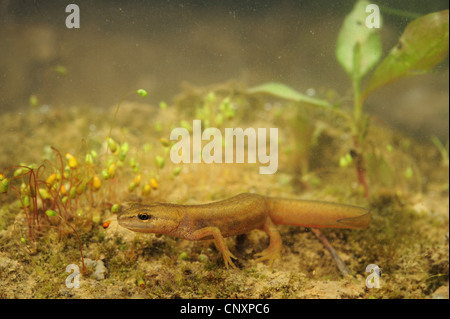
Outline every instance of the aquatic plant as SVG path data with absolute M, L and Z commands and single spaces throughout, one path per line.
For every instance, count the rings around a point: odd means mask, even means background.
M 85 269 L 81 241 L 77 231 L 68 221 L 73 217 L 72 212 L 74 207 L 78 205 L 78 196 L 81 195 L 84 184 L 76 178 L 62 166 L 60 170 L 56 169 L 50 161 L 45 161 L 47 162 L 38 166 L 34 164 L 30 165 L 19 165 L 10 167 L 4 170 L 0 175 L 0 182 L 2 186 L 0 189 L 0 193 L 7 193 L 10 189 L 16 193 L 20 202 L 20 207 L 24 212 L 28 228 L 28 235 L 22 233 L 20 241 L 26 245 L 31 254 L 37 253 L 36 236 L 41 233 L 41 228 L 50 226 L 54 224 L 53 217 L 59 218 L 63 225 L 69 226 L 75 234 L 78 240 L 83 267 L 83 272 Z M 78 165 L 75 159 L 68 153 L 68 164 L 71 170 L 76 169 Z M 63 166 L 62 156 L 56 148 L 52 148 L 56 153 L 58 158 Z M 52 173 L 45 178 L 44 175 L 45 171 L 48 167 L 52 168 Z M 10 182 L 15 180 L 21 181 L 20 188 Z M 7 173 L 13 170 L 13 176 L 7 178 Z M 68 184 L 68 191 L 65 189 Z M 70 180 L 67 184 L 65 180 Z
M 362 81 L 365 77 L 377 64 L 382 56 L 382 50 L 381 41 L 376 27 L 372 27 L 370 21 L 366 21 L 369 17 L 366 10 L 370 4 L 367 0 L 358 0 L 351 13 L 346 16 L 337 40 L 336 51 L 336 58 L 351 79 L 353 91 L 353 116 L 349 116 L 344 112 L 327 101 L 305 95 L 283 84 L 271 82 L 249 89 L 248 93 L 254 94 L 264 93 L 290 100 L 309 104 L 335 113 L 348 121 L 353 136 L 354 148 L 341 158 L 340 165 L 345 167 L 354 162 L 357 173 L 358 182 L 364 189 L 365 198 L 369 196 L 369 187 L 365 176 L 365 172 L 363 144 L 368 132 L 369 124 L 369 116 L 363 110 L 365 101 L 372 92 L 400 78 L 427 73 L 447 56 L 449 40 L 449 10 L 428 14 L 411 21 L 406 27 L 398 42 L 376 68 L 366 86 L 362 89 Z
M 360 145 L 364 140 L 367 134 L 369 123 L 369 116 L 363 112 L 364 102 L 373 91 L 400 78 L 428 72 L 447 56 L 449 39 L 449 10 L 429 14 L 418 18 L 409 23 L 400 37 L 397 44 L 376 68 L 365 88 L 361 88 L 361 81 L 379 61 L 382 54 L 381 41 L 376 27 L 371 26 L 367 16 L 366 9 L 371 4 L 367 1 L 361 0 L 356 3 L 352 12 L 346 17 L 337 40 L 336 53 L 337 59 L 352 80 L 353 96 L 353 120 L 352 131 L 355 148 L 352 155 L 354 159 L 359 183 L 365 188 L 365 196 L 368 197 L 369 189 L 364 174 L 363 156 Z

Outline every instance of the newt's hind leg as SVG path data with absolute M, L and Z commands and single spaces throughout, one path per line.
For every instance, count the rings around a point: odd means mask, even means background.
M 275 260 L 281 258 L 281 254 L 282 242 L 280 234 L 275 225 L 268 216 L 264 224 L 260 229 L 268 234 L 270 241 L 269 246 L 265 250 L 255 255 L 259 258 L 256 259 L 257 262 L 262 261 L 268 260 L 269 265 L 271 268 Z
M 339 256 L 333 247 L 325 236 L 319 229 L 315 228 L 311 228 L 312 232 L 316 235 L 323 244 L 328 251 L 335 262 L 338 268 L 344 276 L 348 275 L 350 272 L 347 266 L 346 265 Z

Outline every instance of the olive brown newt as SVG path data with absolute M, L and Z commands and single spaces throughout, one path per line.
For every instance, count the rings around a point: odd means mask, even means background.
M 236 268 L 231 258 L 237 259 L 229 250 L 223 238 L 246 233 L 254 229 L 259 229 L 268 234 L 270 240 L 268 248 L 258 254 L 257 261 L 268 261 L 271 266 L 280 255 L 282 245 L 281 236 L 274 224 L 311 227 L 311 228 L 335 228 L 362 229 L 367 227 L 370 222 L 370 213 L 367 209 L 355 206 L 319 201 L 301 200 L 277 198 L 248 193 L 243 193 L 225 200 L 199 205 L 182 205 L 166 203 L 140 204 L 133 204 L 118 216 L 118 223 L 125 228 L 137 232 L 163 234 L 189 240 L 196 240 L 213 239 L 217 248 L 222 254 L 226 267 L 231 266 Z

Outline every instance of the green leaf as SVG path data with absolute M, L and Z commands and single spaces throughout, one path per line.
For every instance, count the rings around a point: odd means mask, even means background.
M 382 47 L 380 38 L 376 28 L 370 28 L 366 25 L 366 21 L 371 13 L 365 11 L 370 2 L 363 0 L 356 3 L 352 11 L 346 17 L 339 33 L 336 48 L 336 57 L 338 61 L 350 77 L 359 81 L 367 72 L 371 70 L 381 57 L 382 51 Z
M 432 68 L 440 62 L 447 56 L 449 49 L 449 9 L 444 11 L 432 13 L 421 17 L 408 24 L 405 30 L 399 39 L 398 44 L 392 49 L 388 55 L 377 68 L 372 77 L 363 94 L 364 98 L 374 90 L 391 82 L 400 78 L 429 72 Z
M 251 94 L 267 94 L 275 96 L 281 98 L 298 102 L 302 102 L 309 103 L 315 105 L 327 107 L 332 107 L 332 105 L 325 100 L 314 98 L 303 94 L 284 84 L 275 82 L 270 82 L 248 89 L 247 92 Z

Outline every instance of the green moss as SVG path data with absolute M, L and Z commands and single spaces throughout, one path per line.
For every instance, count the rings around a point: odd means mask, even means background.
M 434 193 L 435 199 L 426 192 L 415 193 L 417 183 L 410 181 L 421 175 L 428 176 L 430 189 L 441 189 L 434 173 L 441 158 L 422 158 L 415 153 L 428 154 L 426 150 L 418 149 L 414 141 L 403 142 L 402 138 L 384 128 L 372 126 L 368 136 L 372 149 L 366 159 L 373 191 L 368 204 L 372 212 L 372 223 L 367 230 L 328 230 L 324 232 L 339 254 L 343 255 L 356 280 L 351 282 L 342 278 L 320 242 L 305 228 L 278 226 L 284 243 L 282 258 L 272 269 L 253 262 L 252 255 L 266 246 L 268 241 L 265 234 L 249 235 L 245 244 L 232 238 L 226 240 L 230 248 L 240 258 L 236 262 L 240 269 L 225 269 L 221 254 L 211 244 L 194 243 L 165 236 L 139 235 L 133 239 L 108 234 L 114 229 L 104 229 L 92 222 L 93 209 L 99 210 L 102 222 L 109 217 L 111 204 L 139 199 L 145 202 L 162 201 L 190 201 L 207 202 L 248 190 L 267 195 L 331 200 L 358 205 L 366 205 L 361 193 L 352 186 L 354 168 L 339 167 L 339 158 L 349 153 L 348 128 L 339 116 L 327 112 L 308 109 L 296 114 L 297 105 L 280 102 L 281 107 L 264 110 L 265 99 L 248 96 L 240 91 L 230 94 L 231 89 L 218 92 L 207 90 L 184 93 L 184 100 L 154 116 L 154 123 L 165 123 L 158 131 L 153 125 L 137 124 L 135 114 L 123 114 L 124 121 L 133 122 L 134 127 L 115 135 L 118 150 L 125 144 L 120 137 L 125 134 L 130 148 L 127 155 L 133 154 L 133 168 L 125 160 L 124 167 L 116 166 L 116 180 L 106 179 L 101 182 L 114 190 L 114 197 L 108 199 L 109 193 L 94 193 L 94 209 L 86 193 L 78 198 L 78 204 L 73 203 L 73 213 L 82 210 L 82 216 L 72 214 L 69 221 L 79 233 L 86 258 L 104 261 L 109 272 L 106 280 L 94 282 L 96 289 L 86 290 L 84 297 L 112 297 L 127 298 L 136 294 L 151 298 L 291 298 L 308 297 L 307 291 L 317 283 L 333 283 L 342 288 L 354 285 L 359 292 L 364 284 L 364 267 L 374 262 L 383 269 L 383 291 L 363 290 L 358 298 L 425 298 L 448 281 L 448 243 L 442 243 L 442 237 L 448 230 L 448 217 L 437 216 L 431 207 L 419 212 L 415 206 L 418 196 L 435 201 L 433 207 L 448 206 L 448 193 Z M 281 145 L 290 151 L 279 155 L 280 174 L 271 177 L 252 174 L 248 166 L 237 166 L 232 168 L 196 167 L 195 177 L 166 159 L 162 170 L 154 160 L 162 146 L 160 137 L 169 132 L 168 128 L 183 121 L 191 124 L 195 109 L 187 101 L 197 101 L 202 111 L 198 113 L 211 123 L 217 120 L 214 112 L 223 106 L 219 125 L 240 127 L 269 126 L 275 121 L 280 130 Z M 56 286 L 61 287 L 67 275 L 64 270 L 68 263 L 81 264 L 78 240 L 71 228 L 55 220 L 42 219 L 43 227 L 36 239 L 37 253 L 31 254 L 20 241 L 21 233 L 26 235 L 27 225 L 23 212 L 14 203 L 0 207 L 0 230 L 6 230 L 2 235 L 2 254 L 21 264 L 24 270 L 16 270 L 35 284 L 30 297 L 61 297 Z M 157 175 L 160 188 L 143 197 L 140 192 L 129 193 L 127 187 L 136 174 L 132 171 L 138 162 L 144 180 Z M 107 162 L 100 150 L 105 141 L 96 141 L 100 155 L 89 160 L 88 164 L 104 170 Z M 410 180 L 389 175 L 398 171 L 402 176 L 405 167 L 412 167 L 414 174 Z M 12 288 L 17 284 L 0 275 L 0 279 Z M 142 289 L 135 282 L 139 276 L 146 282 Z M 341 297 L 355 296 L 342 291 Z M 139 143 L 148 145 L 144 153 Z M 380 185 L 391 186 L 384 192 Z M 416 161 L 416 166 L 405 165 Z M 108 153 L 113 160 L 117 156 Z M 172 178 L 177 167 L 176 178 Z M 177 114 L 170 114 L 176 108 Z
M 10 206 L 9 205 L 5 205 L 0 207 L 0 231 L 5 229 L 14 222 L 15 216 L 14 210 L 11 210 Z

